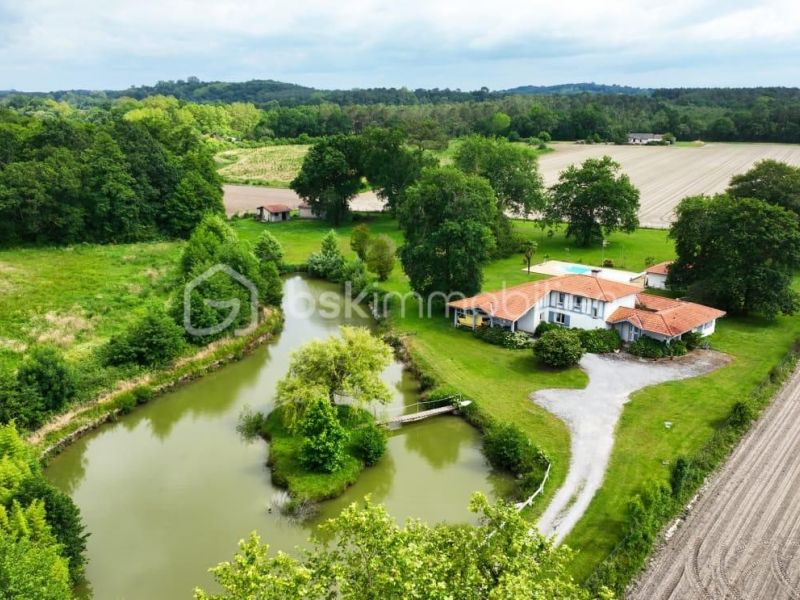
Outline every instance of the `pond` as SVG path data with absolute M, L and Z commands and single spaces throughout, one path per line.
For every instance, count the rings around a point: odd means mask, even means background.
M 51 460 L 46 470 L 49 480 L 72 496 L 80 508 L 89 532 L 87 577 L 91 594 L 98 598 L 159 599 L 189 598 L 195 586 L 214 588 L 207 568 L 232 557 L 239 541 L 255 529 L 272 550 L 290 551 L 305 544 L 319 522 L 337 514 L 345 506 L 370 494 L 374 501 L 382 503 L 400 522 L 411 516 L 431 522 L 468 522 L 472 518 L 466 507 L 471 493 L 479 490 L 495 498 L 509 482 L 492 473 L 481 453 L 479 434 L 458 416 L 439 417 L 407 426 L 391 434 L 387 455 L 374 467 L 368 469 L 342 497 L 322 504 L 318 515 L 309 522 L 297 523 L 268 508 L 274 495 L 282 491 L 271 484 L 266 461 L 268 450 L 262 441 L 245 444 L 234 430 L 241 412 L 246 405 L 261 411 L 271 410 L 276 382 L 285 374 L 291 352 L 309 340 L 335 334 L 341 324 L 373 326 L 368 316 L 355 314 L 324 317 L 303 309 L 310 298 L 341 306 L 344 300 L 332 285 L 294 275 L 285 282 L 286 323 L 281 334 L 248 357 L 159 398 L 111 424 L 102 427 L 80 439 Z M 418 402 L 417 382 L 395 361 L 382 375 L 394 394 L 390 411 Z

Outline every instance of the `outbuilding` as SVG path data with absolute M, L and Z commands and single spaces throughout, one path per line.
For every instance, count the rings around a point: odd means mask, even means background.
M 269 204 L 271 205 L 259 206 L 257 209 L 257 213 L 258 219 L 264 222 L 277 222 L 290 220 L 290 208 L 284 204 Z
M 645 274 L 646 287 L 657 289 L 666 289 L 666 282 L 669 268 L 673 261 L 666 261 L 651 266 L 646 269 Z
M 298 206 L 298 217 L 302 219 L 316 219 L 320 217 L 314 213 L 310 205 L 306 203 L 303 203 Z

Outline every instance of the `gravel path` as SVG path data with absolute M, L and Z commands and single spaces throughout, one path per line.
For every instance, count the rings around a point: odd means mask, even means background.
M 798 370 L 766 411 L 763 417 L 742 441 L 726 464 L 710 481 L 688 516 L 654 557 L 649 567 L 628 597 L 636 599 L 800 599 L 800 370 Z
M 586 510 L 592 498 L 601 485 L 613 447 L 615 429 L 624 405 L 634 391 L 654 384 L 697 376 L 714 370 L 727 362 L 727 356 L 709 351 L 696 351 L 677 360 L 656 362 L 639 360 L 626 355 L 604 355 L 586 354 L 579 363 L 589 377 L 589 384 L 584 390 L 556 389 L 540 390 L 532 395 L 532 400 L 565 421 L 571 433 L 571 457 L 569 470 L 565 481 L 539 520 L 537 526 L 544 535 L 555 535 L 557 543 L 562 541 Z

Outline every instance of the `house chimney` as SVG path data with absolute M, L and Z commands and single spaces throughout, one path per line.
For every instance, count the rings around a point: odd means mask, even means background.
M 597 268 L 592 268 L 591 271 L 591 276 L 597 278 L 599 274 L 601 271 L 601 269 Z

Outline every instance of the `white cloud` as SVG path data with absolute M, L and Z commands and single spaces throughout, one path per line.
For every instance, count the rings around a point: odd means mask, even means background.
M 529 65 L 530 71 L 521 73 L 516 83 L 538 83 L 535 73 L 561 65 L 564 80 L 575 80 L 587 71 L 605 75 L 607 81 L 627 82 L 645 66 L 671 60 L 670 68 L 688 66 L 680 62 L 713 49 L 717 58 L 736 55 L 751 43 L 755 54 L 775 45 L 796 49 L 800 35 L 800 4 L 786 0 L 751 2 L 715 0 L 616 0 L 608 3 L 595 0 L 481 0 L 357 0 L 339 4 L 323 0 L 284 1 L 168 0 L 72 0 L 28 0 L 24 2 L 0 0 L 0 87 L 105 87 L 170 78 L 193 74 L 230 79 L 257 77 L 294 78 L 310 73 L 342 87 L 370 84 L 356 79 L 371 77 L 374 84 L 420 84 L 418 74 L 441 67 L 441 85 L 471 87 L 492 79 L 491 63 Z M 452 83 L 450 77 L 468 75 L 462 82 Z M 607 72 L 606 65 L 616 65 L 616 72 Z M 473 70 L 478 63 L 486 73 Z M 382 80 L 392 72 L 392 81 Z

